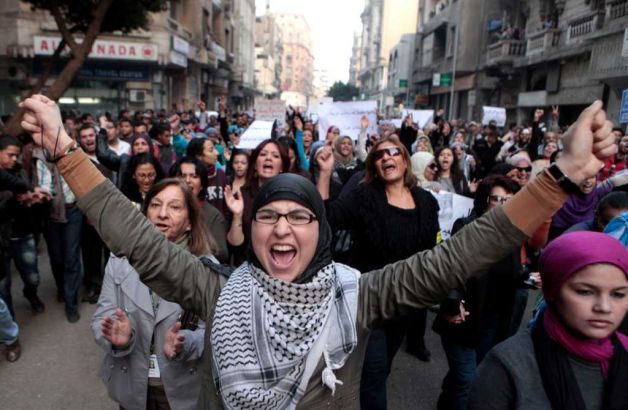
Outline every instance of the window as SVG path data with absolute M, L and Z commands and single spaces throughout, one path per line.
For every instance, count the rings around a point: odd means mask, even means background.
M 447 49 L 447 55 L 448 57 L 453 56 L 456 40 L 456 26 L 452 26 L 449 30 L 448 40 Z

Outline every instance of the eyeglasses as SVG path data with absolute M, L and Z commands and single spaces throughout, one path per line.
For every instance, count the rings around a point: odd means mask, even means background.
M 155 179 L 156 178 L 156 174 L 155 173 L 151 173 L 149 174 L 137 174 L 135 175 L 137 179 L 144 180 L 148 180 L 150 181 Z
M 374 151 L 373 155 L 374 161 L 377 161 L 383 158 L 385 154 L 387 154 L 392 157 L 401 155 L 401 151 L 399 148 L 395 147 L 391 147 L 389 148 L 385 148 Z
M 520 172 L 525 172 L 530 173 L 532 170 L 532 166 L 527 166 L 529 167 L 516 167 L 516 169 Z
M 263 209 L 256 212 L 254 219 L 255 221 L 263 224 L 272 225 L 276 224 L 281 217 L 285 217 L 286 221 L 291 225 L 306 225 L 311 223 L 317 218 L 309 212 L 302 210 L 294 210 L 287 213 L 280 213 L 270 209 Z
M 505 204 L 506 202 L 512 198 L 512 196 L 511 195 L 507 196 L 493 195 L 489 195 L 489 202 L 498 203 L 501 205 Z
M 428 164 L 428 168 L 433 169 L 431 170 L 435 170 L 438 169 L 438 165 L 437 164 L 433 162 L 433 164 L 432 162 L 429 166 Z

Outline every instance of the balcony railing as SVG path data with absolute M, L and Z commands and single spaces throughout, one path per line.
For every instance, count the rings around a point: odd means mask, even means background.
M 597 17 L 596 13 L 591 15 L 582 17 L 575 20 L 569 23 L 567 30 L 567 41 L 569 41 L 583 37 L 595 31 Z
M 547 52 L 558 45 L 561 31 L 560 29 L 547 29 L 529 35 L 527 41 L 525 55 L 530 56 Z
M 525 55 L 526 43 L 521 40 L 503 40 L 488 46 L 487 55 L 487 64 L 490 65 L 501 63 L 506 63 L 511 62 L 518 57 Z
M 607 7 L 606 15 L 609 20 L 613 20 L 628 16 L 628 0 L 613 0 L 615 1 L 610 1 Z

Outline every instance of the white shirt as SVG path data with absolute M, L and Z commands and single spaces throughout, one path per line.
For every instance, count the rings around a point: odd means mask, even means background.
M 114 146 L 109 145 L 109 148 L 113 151 L 119 156 L 124 155 L 122 154 L 130 155 L 131 149 L 131 145 L 125 141 L 121 140 L 118 139 L 118 144 L 117 148 L 112 147 Z

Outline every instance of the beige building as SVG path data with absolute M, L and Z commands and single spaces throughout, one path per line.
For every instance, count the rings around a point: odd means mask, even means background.
M 267 11 L 265 15 L 256 17 L 255 26 L 256 61 L 255 66 L 255 87 L 257 92 L 267 97 L 272 98 L 279 97 L 281 86 L 283 43 L 282 33 L 275 21 L 274 17 L 270 15 L 267 7 Z
M 314 78 L 313 74 L 314 70 L 314 61 L 312 43 L 309 25 L 303 15 L 284 13 L 271 14 L 282 33 L 283 41 L 283 51 L 281 61 L 282 70 L 281 75 L 281 90 L 282 94 L 288 92 L 281 98 L 285 100 L 289 95 L 291 100 L 306 101 L 313 93 L 312 85 Z
M 349 84 L 360 87 L 359 75 L 361 68 L 361 36 L 358 32 L 354 34 L 352 49 L 352 55 L 350 60 L 349 77 Z
M 231 102 L 242 109 L 252 108 L 255 91 L 255 67 L 256 63 L 255 42 L 255 0 L 234 0 L 233 18 L 234 22 L 234 61 L 232 74 L 229 91 Z
M 326 96 L 331 86 L 328 70 L 324 69 L 315 69 L 314 71 L 313 92 L 313 96 L 318 99 Z
M 366 0 L 365 7 L 361 15 L 363 29 L 361 39 L 361 61 L 358 79 L 361 86 L 361 95 L 363 99 L 379 101 L 379 109 L 382 110 L 385 105 L 385 91 L 387 87 L 389 52 L 400 41 L 403 34 L 415 32 L 417 27 L 419 0 Z
M 215 107 L 216 97 L 230 95 L 230 83 L 252 86 L 254 63 L 250 31 L 239 30 L 241 41 L 236 41 L 233 16 L 236 0 L 181 0 L 170 3 L 166 11 L 150 15 L 150 30 L 133 32 L 129 34 L 104 33 L 99 36 L 82 70 L 60 102 L 64 109 L 77 109 L 96 113 L 105 111 L 116 112 L 121 109 L 169 108 L 189 109 L 194 107 L 199 98 L 206 100 L 210 109 Z M 0 3 L 0 112 L 12 112 L 18 101 L 26 95 L 37 80 L 61 38 L 53 18 L 46 12 L 31 10 L 29 5 L 18 0 L 5 0 Z M 238 3 L 247 16 L 254 16 L 254 0 L 242 0 Z M 62 56 L 59 66 L 54 69 L 47 85 L 53 82 L 67 60 L 67 56 Z

